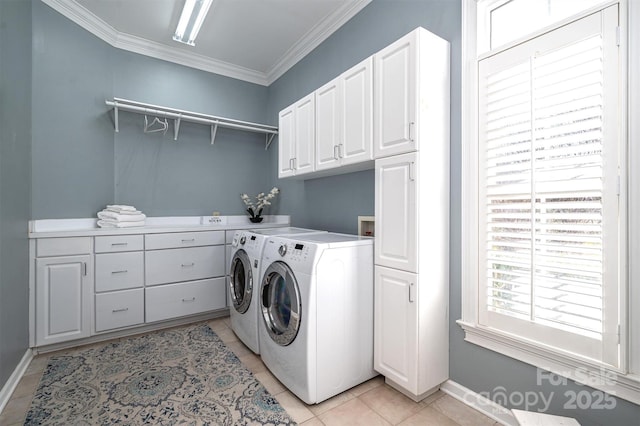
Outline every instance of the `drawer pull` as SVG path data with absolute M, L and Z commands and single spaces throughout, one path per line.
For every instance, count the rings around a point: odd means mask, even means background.
M 123 308 L 119 309 L 115 309 L 111 311 L 113 312 L 111 313 L 124 312 L 128 311 L 128 308 Z
M 195 240 L 195 238 L 190 238 L 192 239 L 182 239 L 181 241 L 184 243 L 190 242 L 194 242 Z
M 117 271 L 112 271 L 111 274 L 117 274 L 126 273 L 129 271 L 127 270 L 119 270 Z
M 192 299 L 187 299 L 183 298 L 182 301 L 183 302 L 188 303 L 193 302 L 197 299 L 194 297 L 190 298 Z
M 118 243 L 112 243 L 111 246 L 126 246 L 129 244 L 126 242 L 122 242 Z
M 186 264 L 181 264 L 181 265 L 183 268 L 188 267 L 192 267 L 196 264 L 193 262 L 192 263 Z

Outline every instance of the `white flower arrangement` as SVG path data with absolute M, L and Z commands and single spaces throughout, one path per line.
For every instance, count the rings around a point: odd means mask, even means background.
M 261 218 L 261 214 L 264 207 L 271 205 L 270 199 L 271 200 L 276 197 L 276 196 L 280 191 L 277 187 L 273 187 L 268 194 L 262 192 L 256 195 L 256 203 L 253 202 L 250 196 L 245 193 L 240 196 L 242 200 L 247 207 L 247 211 L 250 215 L 251 219 L 256 219 Z

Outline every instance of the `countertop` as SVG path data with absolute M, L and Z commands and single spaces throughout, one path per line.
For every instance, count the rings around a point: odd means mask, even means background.
M 237 229 L 254 229 L 289 226 L 291 218 L 287 215 L 266 215 L 262 223 L 251 223 L 246 215 L 238 215 L 236 216 L 218 216 L 220 224 L 213 224 L 207 223 L 211 217 L 207 216 L 152 217 L 147 217 L 144 226 L 124 228 L 100 228 L 96 226 L 97 218 L 62 219 L 46 219 L 29 221 L 29 238 L 42 238 L 90 236 L 124 235 L 175 232 L 209 231 Z

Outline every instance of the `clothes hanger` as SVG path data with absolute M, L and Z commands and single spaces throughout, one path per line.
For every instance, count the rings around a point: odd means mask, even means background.
M 163 121 L 156 117 L 154 119 L 150 124 L 148 121 L 148 117 L 146 114 L 145 117 L 144 133 L 148 133 L 163 132 L 165 135 L 169 126 L 166 117 Z M 152 127 L 156 125 L 160 127 L 154 128 Z

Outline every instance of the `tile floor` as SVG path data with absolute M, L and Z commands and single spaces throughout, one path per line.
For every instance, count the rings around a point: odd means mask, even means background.
M 296 422 L 303 426 L 379 425 L 424 426 L 497 426 L 498 423 L 451 397 L 439 391 L 419 403 L 413 401 L 385 384 L 383 378 L 379 376 L 317 405 L 307 405 L 292 394 L 269 372 L 260 359 L 241 343 L 230 328 L 228 317 L 210 321 L 209 325 L 265 387 L 279 402 Z M 0 417 L 0 425 L 5 426 L 22 425 L 33 396 L 51 354 L 44 354 L 34 358 Z

